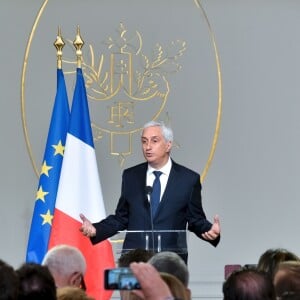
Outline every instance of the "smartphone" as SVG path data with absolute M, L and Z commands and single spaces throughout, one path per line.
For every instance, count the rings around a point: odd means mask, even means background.
M 133 274 L 130 268 L 116 268 L 112 269 L 108 269 L 104 270 L 104 286 L 106 290 L 128 290 L 139 289 L 141 288 L 139 283 L 135 276 Z

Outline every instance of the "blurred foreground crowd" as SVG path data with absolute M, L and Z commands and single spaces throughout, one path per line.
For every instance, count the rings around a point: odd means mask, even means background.
M 86 268 L 85 258 L 77 248 L 66 245 L 60 245 L 49 250 L 41 264 L 25 263 L 17 269 L 0 259 L 0 300 L 24 300 L 28 299 L 59 300 L 93 300 L 93 298 L 87 295 L 84 279 Z M 223 300 L 300 300 L 300 257 L 287 249 L 277 248 L 265 251 L 259 258 L 256 265 L 236 266 L 235 270 L 226 273 L 222 289 Z M 118 261 L 118 268 L 130 268 L 133 274 L 140 284 L 140 289 L 130 290 L 119 290 L 121 300 L 170 300 L 174 299 L 189 300 L 193 298 L 189 285 L 189 272 L 187 266 L 180 256 L 172 252 L 153 253 L 142 249 L 135 249 L 121 255 Z

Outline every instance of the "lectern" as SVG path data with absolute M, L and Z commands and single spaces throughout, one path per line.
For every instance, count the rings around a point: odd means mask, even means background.
M 120 231 L 109 240 L 112 244 L 116 261 L 121 254 L 137 248 L 148 250 L 156 253 L 164 251 L 171 251 L 183 256 L 187 256 L 187 246 L 188 230 L 129 230 L 125 231 Z

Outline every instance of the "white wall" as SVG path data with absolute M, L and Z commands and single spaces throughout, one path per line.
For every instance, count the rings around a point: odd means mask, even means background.
M 300 36 L 300 2 L 295 0 L 234 1 L 228 0 L 208 0 L 201 3 L 207 15 L 216 39 L 221 66 L 223 99 L 221 129 L 214 158 L 203 184 L 203 202 L 209 220 L 216 212 L 220 215 L 222 226 L 222 241 L 216 249 L 190 235 L 189 239 L 191 282 L 194 298 L 220 298 L 225 263 L 256 263 L 260 254 L 269 247 L 285 247 L 300 254 L 298 239 L 299 181 L 300 159 L 299 122 L 300 100 L 299 70 Z M 42 157 L 56 85 L 55 70 L 55 50 L 52 44 L 60 24 L 64 36 L 73 39 L 77 25 L 81 26 L 81 34 L 86 41 L 95 43 L 112 33 L 121 20 L 131 29 L 137 29 L 143 34 L 145 49 L 151 50 L 155 41 L 165 43 L 179 37 L 187 40 L 187 50 L 182 57 L 182 71 L 169 77 L 170 93 L 168 104 L 165 110 L 169 113 L 180 148 L 173 150 L 174 159 L 201 172 L 207 160 L 215 123 L 218 93 L 216 71 L 212 57 L 212 50 L 206 25 L 200 11 L 196 9 L 194 2 L 185 0 L 169 1 L 67 1 L 49 0 L 34 37 L 28 60 L 25 88 L 26 98 L 26 118 L 34 158 L 38 164 Z M 21 117 L 21 75 L 27 42 L 37 13 L 43 1 L 2 0 L 0 4 L 0 28 L 2 41 L 0 62 L 2 67 L 0 82 L 1 99 L 0 120 L 1 135 L 0 176 L 1 187 L 0 234 L 1 238 L 0 257 L 17 267 L 24 259 L 37 182 L 25 143 Z M 108 154 L 108 138 L 101 143 L 95 143 L 107 213 L 112 213 L 119 195 L 121 170 L 116 159 Z M 138 135 L 134 135 L 133 155 L 125 162 L 125 167 L 130 166 L 141 160 Z M 71 95 L 73 81 L 69 76 L 68 85 Z

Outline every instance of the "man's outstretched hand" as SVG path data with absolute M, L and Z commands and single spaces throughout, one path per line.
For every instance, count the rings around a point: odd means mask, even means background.
M 83 222 L 81 227 L 80 230 L 84 236 L 89 237 L 94 237 L 96 234 L 96 229 L 88 219 L 82 214 L 80 214 L 80 217 L 82 221 Z
M 202 238 L 209 241 L 214 240 L 218 237 L 219 237 L 221 232 L 219 216 L 217 214 L 214 218 L 214 222 L 210 230 L 202 234 Z

